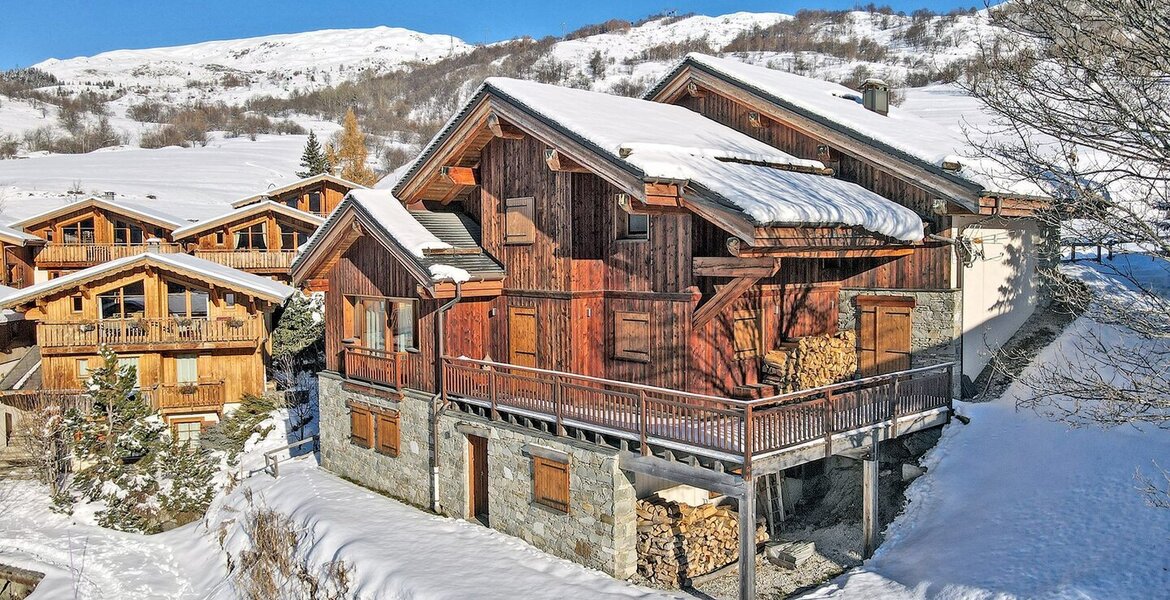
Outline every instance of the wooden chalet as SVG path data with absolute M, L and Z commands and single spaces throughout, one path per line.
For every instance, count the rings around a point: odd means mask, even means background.
M 125 363 L 136 367 L 139 387 L 144 396 L 180 431 L 181 436 L 197 436 L 198 428 L 216 421 L 226 405 L 237 403 L 243 394 L 264 392 L 267 345 L 274 311 L 296 290 L 269 279 L 236 270 L 189 255 L 151 252 L 111 260 L 0 297 L 0 308 L 22 311 L 25 319 L 36 322 L 36 340 L 40 356 L 38 393 L 51 396 L 83 390 L 90 369 L 98 365 L 100 347 L 110 347 Z
M 94 266 L 111 260 L 140 254 L 152 249 L 158 252 L 178 252 L 182 249 L 172 242 L 170 234 L 173 230 L 187 223 L 183 220 L 134 203 L 92 197 L 64 205 L 9 224 L 9 227 L 40 238 L 44 242 L 34 247 L 32 256 L 38 282 L 69 272 Z M 148 241 L 153 239 L 161 241 L 158 245 L 148 246 Z
M 22 288 L 34 284 L 35 265 L 33 258 L 34 253 L 46 243 L 42 238 L 25 232 L 17 228 L 6 226 L 0 226 L 0 251 L 3 255 L 3 268 L 0 272 L 0 285 L 15 288 Z
M 221 215 L 181 227 L 172 233 L 173 240 L 197 257 L 255 274 L 279 278 L 287 281 L 289 270 L 298 248 L 303 245 L 324 221 L 323 217 L 271 200 L 265 200 L 231 210 Z
M 803 337 L 836 334 L 842 320 L 843 282 L 878 288 L 878 278 L 911 278 L 936 266 L 917 260 L 951 251 L 927 235 L 939 230 L 931 215 L 833 175 L 823 162 L 786 153 L 683 107 L 507 79 L 489 79 L 419 156 L 392 192 L 352 191 L 293 265 L 293 283 L 326 290 L 327 372 L 322 375 L 322 442 L 325 467 L 446 514 L 481 519 L 548 550 L 623 577 L 629 575 L 625 529 L 614 525 L 605 558 L 582 552 L 575 528 L 579 494 L 605 488 L 612 512 L 588 517 L 614 523 L 617 498 L 638 477 L 687 483 L 740 498 L 741 557 L 754 554 L 756 480 L 818 458 L 865 450 L 867 549 L 875 542 L 876 442 L 948 421 L 953 381 L 949 356 L 914 351 L 913 298 L 890 299 L 880 288 L 855 300 L 864 312 L 854 325 L 859 338 L 860 378 L 809 390 L 781 390 L 761 378 L 763 355 Z M 613 464 L 615 477 L 588 481 L 575 465 Z M 517 477 L 498 476 L 504 470 L 531 469 L 531 488 L 515 490 Z M 754 568 L 744 568 L 741 594 L 753 598 Z M 404 451 L 409 442 L 434 454 L 422 464 Z M 561 533 L 555 541 L 532 531 L 535 522 Z M 540 511 L 506 503 L 530 494 Z M 529 463 L 508 462 L 515 454 L 532 457 Z M 497 510 L 515 518 L 487 521 Z M 350 467 L 374 460 L 378 469 Z
M 296 181 L 292 183 L 243 198 L 232 203 L 233 208 L 241 208 L 265 201 L 270 201 L 303 212 L 323 217 L 332 212 L 350 190 L 366 187 L 330 174 L 321 174 Z

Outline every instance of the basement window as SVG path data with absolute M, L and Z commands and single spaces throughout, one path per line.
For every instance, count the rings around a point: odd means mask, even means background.
M 532 244 L 535 240 L 535 218 L 534 197 L 507 198 L 504 203 L 505 215 L 505 232 L 504 240 L 505 244 L 513 245 Z
M 399 423 L 399 414 L 396 412 L 379 410 L 374 413 L 376 429 L 376 444 L 375 449 L 378 453 L 393 457 L 397 457 L 399 453 L 400 436 Z
M 646 312 L 614 311 L 614 359 L 640 362 L 650 362 L 650 314 Z
M 350 440 L 352 444 L 364 448 L 370 448 L 372 439 L 372 415 L 368 407 L 358 404 L 350 404 L 351 430 Z
M 569 513 L 569 466 L 567 462 L 555 460 L 539 456 L 533 456 L 534 502 L 558 512 Z

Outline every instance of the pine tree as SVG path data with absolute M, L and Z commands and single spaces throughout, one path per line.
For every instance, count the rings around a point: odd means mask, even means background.
M 300 165 L 304 170 L 297 173 L 298 177 L 305 178 L 317 175 L 331 172 L 332 168 L 328 158 L 326 154 L 323 150 L 314 132 L 310 131 L 308 139 L 302 155 Z
M 337 150 L 338 162 L 334 164 L 340 167 L 339 176 L 344 179 L 363 185 L 372 186 L 378 179 L 377 175 L 367 166 L 366 161 L 368 156 L 365 144 L 365 134 L 360 130 L 355 112 L 350 108 L 345 115 L 343 122 L 343 129 L 340 141 L 340 146 Z

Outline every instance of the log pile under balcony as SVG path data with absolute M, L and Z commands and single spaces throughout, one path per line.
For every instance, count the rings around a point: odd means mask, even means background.
M 675 588 L 687 585 L 696 577 L 706 574 L 736 561 L 738 557 L 738 513 L 729 507 L 710 504 L 695 507 L 690 505 L 651 498 L 637 501 L 638 573 L 658 585 Z M 756 531 L 756 543 L 761 543 L 769 539 L 765 527 L 758 523 Z
M 808 389 L 845 381 L 853 377 L 857 370 L 856 334 L 851 331 L 845 331 L 837 334 L 803 337 L 788 347 L 766 353 L 763 365 L 763 382 L 777 386 L 784 393 Z

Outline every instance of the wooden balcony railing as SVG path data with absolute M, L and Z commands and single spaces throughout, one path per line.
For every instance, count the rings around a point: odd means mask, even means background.
M 51 408 L 56 408 L 64 411 L 72 409 L 77 409 L 85 412 L 89 411 L 92 405 L 92 400 L 87 391 L 79 389 L 71 390 L 8 390 L 0 391 L 0 402 L 22 411 L 30 411 Z
M 226 400 L 223 381 L 203 381 L 194 383 L 160 384 L 149 389 L 143 390 L 143 394 L 148 398 L 152 407 L 158 411 L 168 411 L 204 408 L 218 409 L 222 407 Z
M 156 245 L 140 244 L 125 245 L 111 244 L 84 244 L 50 243 L 44 246 L 36 256 L 35 261 L 38 266 L 91 266 L 128 256 L 138 255 L 150 251 L 165 253 L 176 253 L 182 251 L 181 245 L 172 243 L 161 243 Z
M 423 365 L 421 355 L 417 353 L 387 351 L 358 347 L 346 347 L 343 352 L 343 368 L 345 376 L 349 379 L 383 385 L 401 390 L 405 387 L 427 391 L 432 387 L 423 373 Z
M 743 458 L 744 465 L 750 465 L 751 458 L 850 431 L 897 420 L 904 416 L 951 406 L 952 364 L 915 369 L 754 400 L 738 400 L 486 361 L 447 357 L 443 359 L 444 396 L 476 400 L 490 407 L 493 418 L 501 410 L 532 413 L 555 421 L 559 434 L 566 426 L 622 432 L 638 438 L 645 453 L 648 439 L 669 442 Z
M 272 271 L 288 271 L 296 256 L 296 250 L 196 250 L 195 255 L 200 258 L 238 269 L 245 270 Z
M 264 330 L 262 320 L 254 316 L 240 318 L 162 318 L 110 319 L 91 322 L 39 323 L 37 327 L 37 343 L 43 349 L 74 347 L 84 347 L 163 344 L 177 346 L 210 343 L 228 343 L 249 344 L 258 343 L 263 340 Z

